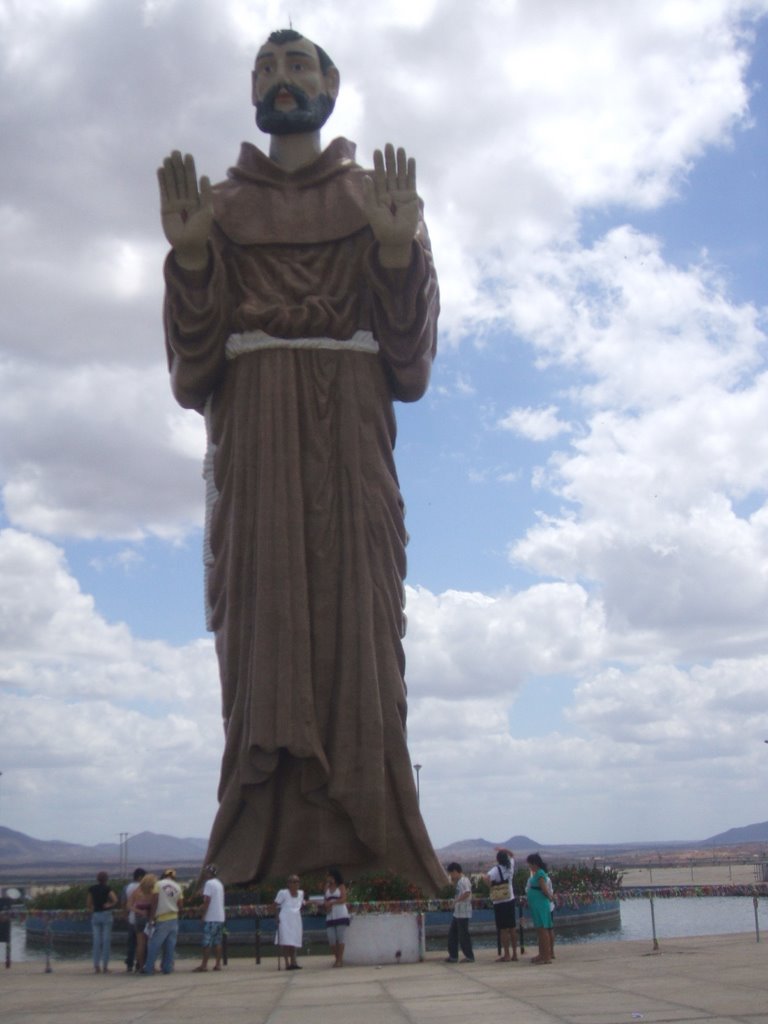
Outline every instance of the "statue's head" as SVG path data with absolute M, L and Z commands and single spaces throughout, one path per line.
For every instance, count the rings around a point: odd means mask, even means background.
M 261 130 L 272 135 L 280 135 L 313 132 L 321 128 L 332 112 L 339 89 L 339 73 L 329 56 L 321 48 L 292 29 L 284 29 L 272 33 L 258 52 L 252 77 L 252 97 L 256 112 L 256 123 Z

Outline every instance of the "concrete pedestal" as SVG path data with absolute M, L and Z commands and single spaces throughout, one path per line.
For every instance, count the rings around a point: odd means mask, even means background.
M 424 957 L 425 946 L 423 913 L 398 913 L 364 914 L 353 916 L 348 930 L 344 958 L 345 963 L 363 965 L 378 965 L 420 962 Z

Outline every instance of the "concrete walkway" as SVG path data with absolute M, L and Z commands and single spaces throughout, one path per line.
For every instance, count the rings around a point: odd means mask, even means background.
M 329 957 L 314 954 L 302 959 L 303 971 L 279 972 L 274 958 L 255 966 L 252 960 L 236 959 L 221 973 L 192 974 L 193 961 L 181 961 L 171 976 L 141 977 L 120 972 L 118 960 L 113 974 L 96 976 L 84 962 L 54 963 L 52 973 L 44 974 L 44 962 L 27 962 L 0 970 L 0 1021 L 4 1024 L 247 1024 L 509 1024 L 606 1024 L 711 1022 L 768 1023 L 768 942 L 756 943 L 754 936 L 744 935 L 663 940 L 657 954 L 646 941 L 580 944 L 559 947 L 554 965 L 530 965 L 531 950 L 519 963 L 494 963 L 495 952 L 481 949 L 475 964 L 445 965 L 440 954 L 430 953 L 424 964 L 330 969 Z

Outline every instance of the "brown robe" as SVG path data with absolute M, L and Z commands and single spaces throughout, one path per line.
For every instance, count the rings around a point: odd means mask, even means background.
M 174 394 L 183 407 L 206 410 L 217 499 L 210 515 L 207 593 L 219 661 L 226 732 L 217 814 L 206 859 L 218 862 L 223 880 L 244 882 L 335 865 L 352 874 L 390 868 L 430 892 L 446 882 L 421 819 L 405 735 L 406 694 L 402 645 L 406 531 L 393 454 L 396 430 L 392 400 L 414 401 L 424 394 L 435 349 L 439 294 L 426 232 L 421 225 L 408 270 L 384 270 L 362 207 L 362 171 L 354 162 L 353 144 L 337 138 L 314 163 L 289 175 L 249 144 L 243 144 L 238 164 L 215 190 L 216 219 L 208 271 L 185 273 L 170 255 L 166 263 L 166 334 Z M 379 353 L 346 348 L 267 348 L 225 358 L 227 337 L 252 330 L 280 339 L 325 338 L 348 344 L 357 331 L 373 332 Z

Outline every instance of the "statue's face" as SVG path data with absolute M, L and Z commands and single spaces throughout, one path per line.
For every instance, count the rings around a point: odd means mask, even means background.
M 267 41 L 258 53 L 253 74 L 253 101 L 256 108 L 256 123 L 261 130 L 274 135 L 301 133 L 319 130 L 330 115 L 338 92 L 339 76 L 334 66 L 323 74 L 314 44 L 303 38 L 280 45 Z

